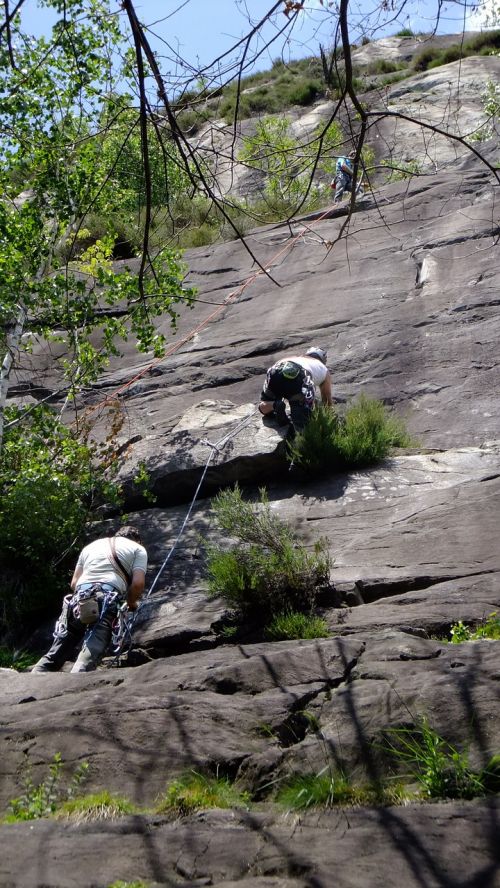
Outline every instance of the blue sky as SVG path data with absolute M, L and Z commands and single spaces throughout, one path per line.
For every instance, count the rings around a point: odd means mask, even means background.
M 187 59 L 194 68 L 202 67 L 226 51 L 250 29 L 249 19 L 256 24 L 274 4 L 271 0 L 136 0 L 136 11 L 142 22 L 150 25 L 154 47 L 164 59 L 164 64 L 174 68 L 176 54 Z M 438 0 L 411 0 L 399 4 L 403 10 L 395 21 L 390 13 L 382 17 L 376 11 L 380 4 L 379 0 L 350 0 L 350 15 L 352 42 L 359 42 L 369 20 L 373 28 L 366 33 L 374 39 L 396 33 L 401 27 L 410 27 L 415 32 L 429 32 L 434 26 Z M 260 59 L 259 67 L 266 68 L 279 56 L 296 58 L 317 53 L 320 41 L 326 47 L 332 42 L 336 19 L 333 8 L 326 0 L 306 0 L 307 13 L 301 14 L 286 40 L 281 37 Z M 464 28 L 464 3 L 456 1 L 443 4 L 438 33 L 458 33 Z M 36 34 L 49 32 L 53 17 L 49 10 L 39 8 L 35 0 L 28 0 L 25 24 Z M 267 40 L 288 21 L 281 10 L 264 32 Z M 257 38 L 253 45 L 254 50 L 262 46 L 262 38 Z M 481 5 L 488 4 L 494 0 L 481 0 Z

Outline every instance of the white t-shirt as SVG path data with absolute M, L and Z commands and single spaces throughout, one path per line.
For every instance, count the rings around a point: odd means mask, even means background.
M 77 568 L 82 568 L 82 575 L 78 578 L 77 585 L 87 582 L 93 582 L 110 583 L 123 593 L 127 591 L 126 583 L 124 578 L 113 563 L 113 559 L 111 547 L 110 538 L 102 538 L 92 542 L 83 548 L 77 562 Z M 138 543 L 125 537 L 116 536 L 114 540 L 116 552 L 121 562 L 130 573 L 138 569 L 143 570 L 145 574 L 147 570 L 147 553 L 144 547 Z
M 317 358 L 309 356 L 293 356 L 286 359 L 295 363 L 298 364 L 309 372 L 316 386 L 320 386 L 326 379 L 328 372 L 327 367 Z

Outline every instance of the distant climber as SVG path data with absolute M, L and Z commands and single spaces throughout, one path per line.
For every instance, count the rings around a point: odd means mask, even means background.
M 292 425 L 295 430 L 302 431 L 310 417 L 315 404 L 315 386 L 319 387 L 322 404 L 332 406 L 331 378 L 327 365 L 327 352 L 319 347 L 311 346 L 304 355 L 285 357 L 268 369 L 259 407 L 262 416 L 276 419 L 279 425 Z M 288 417 L 284 398 L 289 402 L 290 418 Z
M 356 155 L 356 151 L 352 150 L 347 157 L 338 157 L 336 165 L 336 174 L 334 179 L 331 184 L 331 188 L 335 190 L 334 203 L 340 202 L 345 191 L 351 192 L 353 184 L 353 162 Z M 359 190 L 363 191 L 360 182 L 355 190 L 357 194 Z
M 58 671 L 82 642 L 81 650 L 70 672 L 76 673 L 95 670 L 111 640 L 114 622 L 118 614 L 118 609 L 125 600 L 130 610 L 136 610 L 144 589 L 147 566 L 147 553 L 141 542 L 139 531 L 131 526 L 123 526 L 111 537 L 100 538 L 85 546 L 79 556 L 71 582 L 72 594 L 65 596 L 61 614 L 56 624 L 53 643 L 49 650 L 33 667 L 32 672 L 37 673 Z

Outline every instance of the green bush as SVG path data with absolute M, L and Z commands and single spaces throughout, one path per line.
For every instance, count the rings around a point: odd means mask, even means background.
M 367 69 L 367 73 L 372 74 L 387 74 L 396 72 L 400 67 L 399 63 L 398 63 L 384 59 L 380 59 L 375 62 L 369 65 Z
M 303 212 L 313 210 L 319 203 L 319 190 L 311 186 L 310 171 L 316 162 L 318 171 L 330 176 L 334 174 L 335 164 L 331 154 L 339 149 L 343 139 L 341 127 L 335 121 L 327 127 L 319 125 L 304 145 L 294 136 L 291 123 L 287 118 L 267 116 L 256 123 L 254 134 L 243 138 L 243 147 L 238 156 L 239 161 L 261 172 L 264 183 L 261 198 L 252 205 L 252 212 L 262 222 L 278 220 L 293 215 L 299 208 Z
M 238 119 L 244 119 L 260 114 L 273 114 L 281 112 L 295 104 L 308 105 L 323 93 L 322 80 L 322 70 L 320 60 L 315 58 L 301 60 L 287 64 L 274 64 L 271 72 L 260 72 L 241 79 L 238 106 Z M 218 112 L 229 124 L 234 118 L 237 96 L 237 84 L 232 84 L 223 90 Z
M 397 37 L 411 37 L 415 36 L 413 30 L 409 27 L 405 27 L 403 28 L 394 35 Z
M 311 552 L 298 543 L 291 528 L 272 511 L 264 488 L 260 492 L 261 504 L 253 504 L 244 500 L 237 485 L 234 489 L 221 492 L 212 502 L 215 520 L 221 531 L 237 540 L 233 548 L 228 550 L 215 545 L 206 545 L 209 596 L 220 596 L 233 609 L 241 614 L 254 614 L 264 621 L 287 610 L 311 612 L 319 591 L 328 584 L 331 562 L 324 540 L 317 542 Z
M 286 612 L 282 614 L 277 614 L 266 628 L 265 633 L 266 637 L 274 641 L 300 639 L 311 639 L 325 637 L 329 635 L 328 625 L 324 619 L 307 614 L 296 612 Z
M 40 406 L 20 422 L 23 413 L 16 408 L 6 408 L 6 424 L 3 448 L 0 458 L 0 567 L 3 573 L 0 594 L 0 632 L 21 627 L 27 617 L 33 620 L 42 612 L 60 602 L 62 592 L 67 586 L 69 559 L 74 560 L 73 549 L 82 539 L 86 523 L 96 507 L 104 502 L 117 502 L 118 490 L 112 481 L 114 462 L 111 450 L 99 449 L 86 442 L 84 431 L 82 440 L 70 429 L 62 425 L 53 410 Z
M 219 777 L 207 776 L 193 771 L 175 781 L 168 787 L 165 795 L 156 807 L 156 812 L 160 814 L 173 814 L 177 816 L 186 816 L 202 809 L 221 808 L 248 807 L 250 800 L 249 793 L 240 791 L 225 777 Z
M 476 54 L 485 51 L 490 53 L 496 50 L 500 49 L 500 29 L 494 30 L 486 30 L 468 39 L 465 44 L 466 50 L 468 54 Z
M 386 180 L 388 182 L 403 181 L 421 173 L 421 164 L 416 160 L 408 162 L 404 164 L 394 163 L 394 165 L 389 161 L 381 160 L 381 167 L 387 167 L 389 171 Z
M 431 63 L 439 57 L 440 50 L 430 47 L 425 48 L 413 58 L 413 67 L 415 71 L 420 72 L 427 70 Z
M 78 230 L 74 236 L 63 241 L 56 251 L 56 256 L 64 262 L 70 262 L 80 257 L 89 247 L 97 242 L 111 238 L 112 254 L 113 259 L 131 258 L 140 254 L 142 247 L 141 230 L 137 223 L 137 218 L 125 213 L 110 212 L 105 215 L 95 212 L 89 212 L 85 218 L 85 227 Z
M 382 402 L 361 395 L 357 402 L 352 403 L 346 411 L 345 416 L 340 416 L 336 410 L 321 406 L 316 408 L 305 428 L 289 445 L 289 457 L 296 464 L 309 473 L 313 474 L 355 467 L 367 466 L 378 462 L 388 455 L 392 447 L 402 447 L 411 445 L 411 440 L 404 428 L 402 421 L 388 411 Z
M 312 103 L 322 92 L 322 87 L 320 81 L 316 80 L 310 80 L 305 78 L 297 83 L 295 83 L 289 92 L 289 98 L 290 104 L 295 105 L 306 106 Z
M 207 222 L 195 227 L 189 227 L 178 232 L 175 239 L 176 243 L 183 249 L 193 248 L 203 246 L 208 244 L 212 244 L 219 238 L 220 232 L 219 228 Z
M 429 69 L 453 62 L 465 57 L 465 54 L 461 46 L 454 45 L 441 51 L 436 59 L 432 60 L 428 66 Z

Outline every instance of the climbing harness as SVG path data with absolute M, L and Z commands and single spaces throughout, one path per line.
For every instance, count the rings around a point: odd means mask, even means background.
M 56 623 L 53 635 L 54 640 L 67 638 L 69 628 L 68 624 L 70 619 L 86 626 L 85 639 L 90 637 L 98 622 L 102 619 L 109 608 L 119 600 L 120 594 L 111 584 L 93 583 L 82 583 L 73 594 L 69 594 L 64 597 L 62 610 L 59 618 Z
M 207 439 L 201 439 L 200 443 L 209 447 L 210 451 L 199 481 L 179 531 L 164 560 L 156 574 L 147 593 L 140 602 L 136 610 L 129 612 L 125 603 L 120 609 L 119 607 L 117 617 L 113 624 L 112 633 L 112 649 L 116 656 L 112 665 L 119 665 L 121 656 L 127 656 L 132 644 L 132 634 L 139 612 L 151 595 L 174 552 L 183 534 L 189 519 L 211 463 L 222 450 L 227 442 L 234 437 L 247 426 L 257 411 L 256 407 L 251 413 L 238 423 L 236 427 L 225 435 L 214 444 Z

